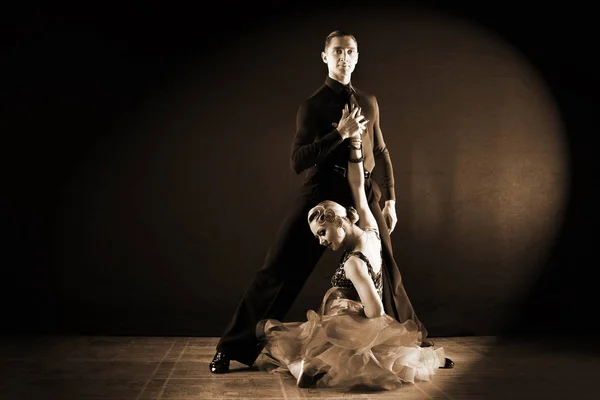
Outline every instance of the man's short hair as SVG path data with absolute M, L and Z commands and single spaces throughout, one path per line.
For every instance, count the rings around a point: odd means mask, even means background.
M 349 37 L 353 39 L 357 45 L 358 45 L 357 41 L 353 34 L 352 34 L 348 32 L 337 30 L 335 30 L 328 35 L 325 40 L 325 48 L 324 46 L 325 51 L 326 51 L 332 39 L 336 37 Z

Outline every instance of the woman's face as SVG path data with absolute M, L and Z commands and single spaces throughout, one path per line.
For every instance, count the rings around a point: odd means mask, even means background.
M 342 227 L 341 221 L 337 218 L 335 222 L 326 222 L 322 225 L 314 219 L 310 224 L 310 229 L 321 245 L 325 246 L 335 251 L 339 249 L 342 245 L 346 236 L 346 232 Z

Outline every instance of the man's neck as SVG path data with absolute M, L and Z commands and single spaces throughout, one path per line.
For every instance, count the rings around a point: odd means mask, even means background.
M 330 73 L 329 76 L 332 79 L 336 81 L 345 86 L 349 84 L 351 79 L 351 75 L 341 76 Z

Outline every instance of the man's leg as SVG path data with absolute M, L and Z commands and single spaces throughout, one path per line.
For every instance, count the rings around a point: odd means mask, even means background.
M 383 281 L 383 302 L 386 313 L 401 322 L 411 319 L 416 322 L 422 334 L 423 340 L 427 335 L 427 331 L 425 327 L 418 318 L 409 299 L 402 282 L 402 278 L 398 267 L 394 259 L 390 237 L 388 229 L 380 207 L 373 194 L 369 198 L 369 204 L 377 222 L 380 232 L 380 236 L 382 241 Z
M 226 354 L 229 359 L 233 359 L 250 366 L 254 363 L 262 348 L 256 337 L 255 329 L 258 322 L 267 318 L 283 319 L 325 250 L 312 235 L 307 222 L 307 213 L 316 203 L 311 198 L 300 198 L 288 213 L 277 235 L 275 242 L 269 250 L 262 268 L 254 276 L 217 346 L 217 351 Z

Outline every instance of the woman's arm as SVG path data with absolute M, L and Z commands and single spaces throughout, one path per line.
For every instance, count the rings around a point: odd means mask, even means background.
M 377 223 L 374 216 L 371 211 L 368 203 L 364 186 L 365 182 L 363 160 L 362 143 L 360 136 L 350 137 L 350 143 L 348 167 L 348 178 L 355 206 L 359 216 L 358 226 L 363 229 L 369 227 L 373 227 L 377 228 Z M 351 280 L 358 293 L 364 307 L 365 315 L 369 318 L 374 318 L 384 315 L 384 307 L 375 287 L 373 281 L 369 275 L 367 266 L 364 261 L 357 257 L 350 257 L 346 262 L 344 267 L 347 278 Z
M 346 277 L 351 280 L 357 291 L 364 308 L 365 314 L 369 318 L 375 318 L 384 315 L 384 307 L 373 282 L 368 272 L 367 266 L 364 261 L 357 257 L 351 255 L 344 265 Z
M 348 173 L 348 179 L 355 206 L 359 216 L 358 226 L 363 229 L 367 227 L 377 227 L 377 223 L 374 216 L 371 211 L 367 199 L 364 185 L 365 181 L 364 173 L 362 143 L 360 137 L 353 137 L 350 141 L 349 150 Z

